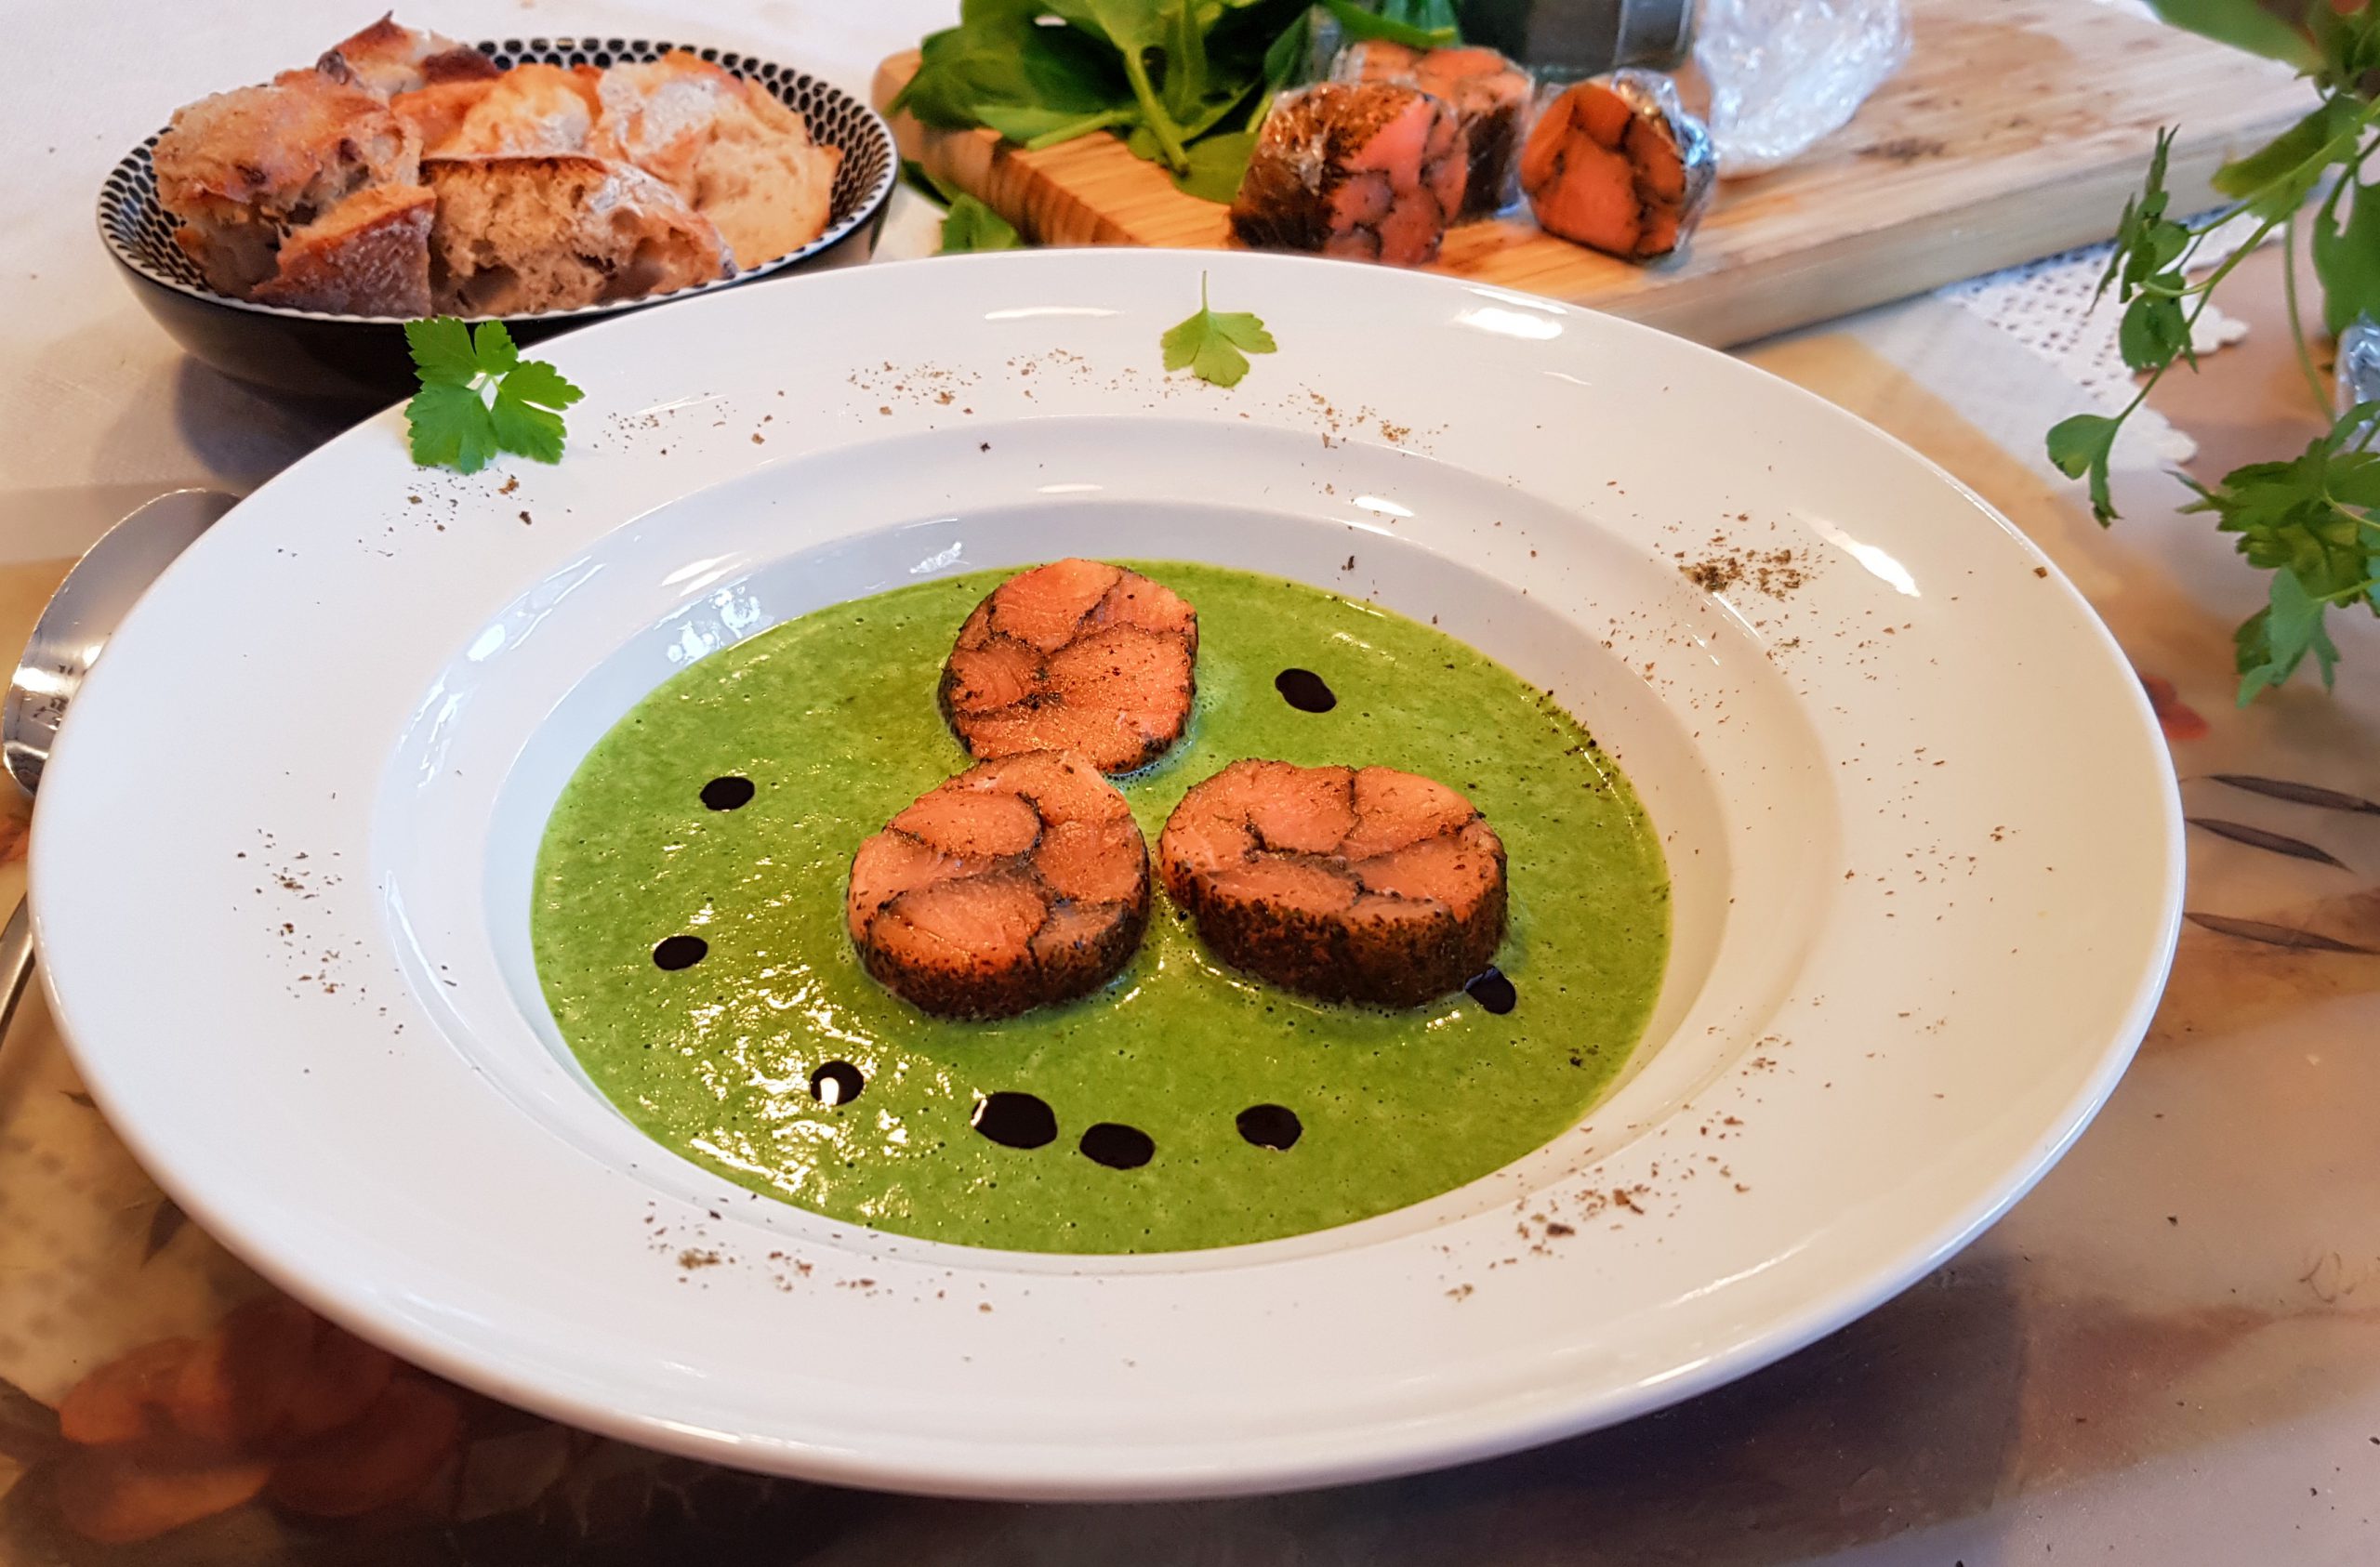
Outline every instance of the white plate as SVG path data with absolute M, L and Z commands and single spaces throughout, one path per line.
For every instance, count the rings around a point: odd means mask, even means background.
M 2147 1022 L 2175 940 L 2182 862 L 2176 797 L 2138 683 L 2079 596 L 1980 501 L 1909 451 L 1802 391 L 1679 339 L 1535 298 L 1413 273 L 1249 255 L 1099 251 L 939 259 L 828 274 L 622 320 L 549 346 L 587 394 L 565 461 L 464 479 L 415 470 L 387 414 L 279 477 L 199 542 L 132 615 L 74 707 L 44 794 L 32 862 L 39 934 L 58 1016 L 112 1124 L 196 1219 L 303 1299 L 428 1366 L 562 1419 L 722 1462 L 866 1485 L 1014 1497 L 1181 1496 L 1348 1481 L 1478 1456 L 1627 1417 L 1749 1371 L 1874 1306 L 1966 1241 L 2040 1175 L 2101 1102 Z M 529 866 L 547 806 L 592 739 L 683 661 L 810 609 L 929 574 L 1073 553 L 1208 559 L 1345 588 L 1442 625 L 1557 692 L 1624 762 L 1663 835 L 1674 876 L 1675 942 L 1659 1015 L 1629 1076 L 1580 1126 L 1529 1158 L 1440 1199 L 1338 1230 L 1238 1249 L 1124 1259 L 992 1253 L 857 1231 L 732 1187 L 643 1139 L 586 1085 L 540 1003 L 525 953 Z M 1158 336 L 1195 305 L 1203 270 L 1218 307 L 1260 311 L 1282 345 L 1234 391 L 1162 375 Z M 1791 550 L 1795 571 L 1706 593 L 1680 568 L 1741 550 Z

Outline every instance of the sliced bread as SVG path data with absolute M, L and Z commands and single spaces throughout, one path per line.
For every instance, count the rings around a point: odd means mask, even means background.
M 599 155 L 628 161 L 668 183 L 726 238 L 739 268 L 755 266 L 798 248 L 824 232 L 831 209 L 831 191 L 840 150 L 815 146 L 801 116 L 765 90 L 685 51 L 675 51 L 649 63 L 618 65 L 602 73 L 600 90 L 602 112 L 589 146 Z
M 419 145 L 377 95 L 311 71 L 292 71 L 268 84 L 207 97 L 179 110 L 152 151 L 160 204 L 182 222 L 176 238 L 200 265 L 214 286 L 238 295 L 274 273 L 276 247 L 290 230 L 311 223 L 358 190 L 379 184 L 416 184 Z
M 358 191 L 321 217 L 288 233 L 278 252 L 276 274 L 255 286 L 251 297 L 262 302 L 340 313 L 420 317 L 431 312 L 430 243 L 437 200 L 429 187 L 390 184 Z
M 425 155 L 527 155 L 585 151 L 600 104 L 596 86 L 602 72 L 588 65 L 570 68 L 533 63 L 517 66 L 495 80 L 467 110 L 450 136 L 435 146 L 425 141 Z
M 430 31 L 403 27 L 386 13 L 381 19 L 335 46 L 318 59 L 316 69 L 328 77 L 375 92 L 384 99 L 442 82 L 493 79 L 499 69 L 481 51 Z
M 433 302 L 439 309 L 464 314 L 517 314 L 668 292 L 729 274 L 728 250 L 716 229 L 663 183 L 632 167 L 580 154 L 435 158 L 423 162 L 424 180 L 436 192 L 438 211 L 430 235 Z

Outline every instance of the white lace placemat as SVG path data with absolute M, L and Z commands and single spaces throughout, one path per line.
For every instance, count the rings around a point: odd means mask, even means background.
M 2124 364 L 2116 341 L 2122 313 L 2109 297 L 2092 305 L 2112 247 L 2103 243 L 1943 287 L 1937 293 L 2011 335 L 2091 394 L 2094 401 L 2110 414 L 2121 412 L 2136 390 L 2134 373 Z M 2198 317 L 2191 331 L 2194 349 L 2202 356 L 2243 338 L 2248 327 L 2210 304 Z M 2234 219 L 2208 236 L 2194 260 L 2209 268 L 2232 256 L 2254 231 L 2254 219 Z M 2195 455 L 2195 443 L 2186 434 L 2160 421 L 2155 445 L 2159 456 L 2178 463 Z

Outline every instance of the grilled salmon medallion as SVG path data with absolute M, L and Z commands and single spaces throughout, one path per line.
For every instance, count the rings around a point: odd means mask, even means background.
M 1291 990 L 1327 1000 L 1409 1007 L 1453 991 L 1488 968 L 1505 928 L 1505 855 L 1500 839 L 1466 797 L 1435 780 L 1386 768 L 1306 767 L 1252 758 L 1235 762 L 1188 791 L 1160 834 L 1159 858 L 1168 892 L 1193 915 L 1201 938 L 1225 963 Z
M 955 1018 L 998 1018 L 1084 994 L 1114 977 L 1138 947 L 1150 907 L 1150 878 L 1145 843 L 1123 797 L 1092 765 L 1071 756 L 1043 750 L 985 762 L 925 793 L 860 847 L 853 860 L 847 897 L 847 928 L 870 975 L 925 1011 Z
M 1038 750 L 1068 751 L 1107 774 L 1126 774 L 1151 764 L 1179 740 L 1187 725 L 1194 697 L 1197 625 L 1195 609 L 1172 591 L 1136 573 L 1097 561 L 1071 558 L 1024 572 L 1001 584 L 968 616 L 945 669 L 939 694 L 945 717 L 969 753 L 983 759 Z

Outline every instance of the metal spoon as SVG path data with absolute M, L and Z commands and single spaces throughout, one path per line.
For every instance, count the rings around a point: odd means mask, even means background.
M 123 617 L 169 563 L 236 503 L 236 497 L 214 490 L 190 489 L 168 493 L 134 510 L 108 531 L 77 562 L 46 605 L 11 679 L 0 722 L 0 763 L 28 796 L 35 793 L 65 710 Z M 0 935 L 0 1038 L 4 1038 L 30 979 L 34 955 L 28 902 L 21 900 Z

